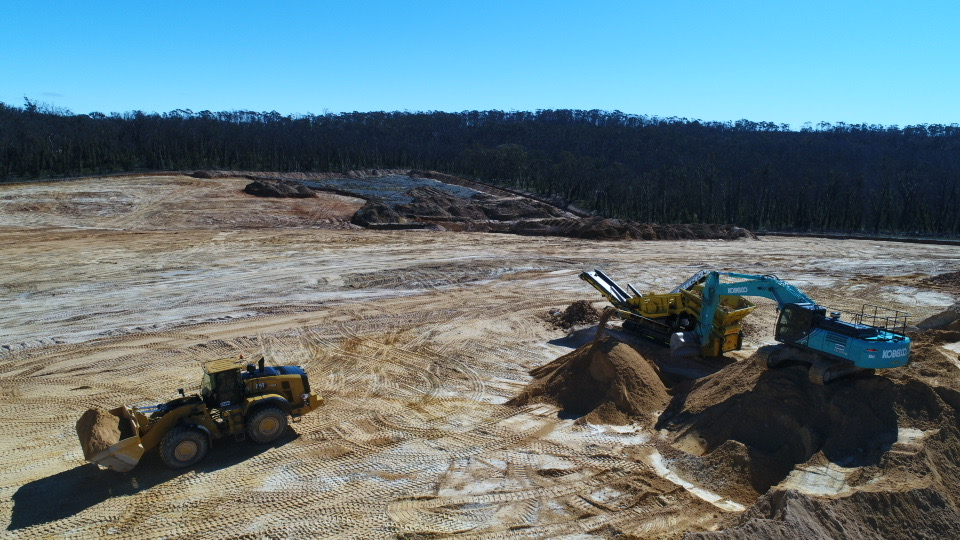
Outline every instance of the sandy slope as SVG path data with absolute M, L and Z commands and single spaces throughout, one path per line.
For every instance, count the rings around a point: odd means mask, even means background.
M 6 435 L 0 439 L 0 493 L 7 532 L 20 536 L 83 535 L 230 537 L 242 535 L 375 537 L 452 533 L 546 537 L 624 533 L 647 537 L 716 529 L 744 507 L 675 475 L 658 456 L 659 435 L 645 427 L 577 425 L 547 405 L 504 406 L 531 378 L 527 371 L 568 352 L 580 342 L 544 325 L 541 314 L 579 299 L 600 299 L 576 274 L 596 267 L 642 290 L 666 290 L 703 267 L 780 274 L 826 305 L 850 309 L 867 300 L 925 317 L 955 302 L 955 291 L 919 286 L 919 278 L 957 269 L 960 253 L 952 246 L 766 237 L 763 241 L 605 242 L 473 233 L 355 230 L 344 224 L 363 201 L 324 193 L 319 199 L 257 199 L 241 193 L 245 180 L 150 176 L 0 187 L 0 413 Z M 156 402 L 199 384 L 198 361 L 235 354 L 266 355 L 270 363 L 303 365 L 329 404 L 297 424 L 279 444 L 217 443 L 205 462 L 189 472 L 171 473 L 154 456 L 125 476 L 84 465 L 73 422 L 89 406 Z M 763 302 L 750 326 L 752 347 L 771 341 L 772 305 Z M 697 371 L 696 363 L 678 362 L 673 369 Z

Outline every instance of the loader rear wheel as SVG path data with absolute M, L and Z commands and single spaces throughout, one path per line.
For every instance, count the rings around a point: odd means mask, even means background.
M 287 417 L 282 409 L 275 407 L 263 407 L 252 414 L 247 422 L 247 436 L 254 441 L 260 443 L 268 443 L 273 441 L 282 435 L 287 426 Z
M 191 466 L 204 458 L 209 448 L 209 442 L 206 435 L 198 429 L 186 426 L 177 426 L 169 431 L 160 442 L 159 451 L 161 458 L 168 467 L 175 469 Z

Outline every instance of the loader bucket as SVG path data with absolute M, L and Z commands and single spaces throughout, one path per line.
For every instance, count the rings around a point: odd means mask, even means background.
M 693 332 L 679 332 L 671 334 L 670 341 L 670 350 L 672 356 L 686 357 L 699 355 L 701 351 L 701 346 L 699 340 L 699 336 Z
M 101 409 L 90 409 L 81 416 L 76 425 L 77 434 L 86 459 L 91 462 L 118 472 L 127 472 L 137 465 L 145 450 L 139 435 L 139 427 L 134 416 L 124 405 L 108 411 Z

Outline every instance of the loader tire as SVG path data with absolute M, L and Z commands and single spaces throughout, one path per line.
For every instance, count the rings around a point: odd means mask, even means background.
M 167 433 L 160 442 L 159 451 L 162 460 L 169 468 L 178 469 L 191 466 L 204 458 L 209 448 L 209 442 L 206 434 L 199 430 L 188 426 L 176 426 Z
M 281 436 L 287 427 L 287 416 L 283 410 L 277 407 L 264 407 L 255 411 L 249 418 L 247 422 L 247 436 L 252 440 L 260 444 L 272 442 Z

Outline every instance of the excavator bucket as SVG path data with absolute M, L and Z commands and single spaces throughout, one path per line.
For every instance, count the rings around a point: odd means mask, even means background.
M 678 332 L 672 334 L 670 338 L 670 347 L 671 355 L 681 357 L 695 356 L 701 354 L 701 346 L 699 342 L 699 336 L 694 332 Z
M 108 411 L 101 409 L 90 409 L 83 414 L 76 424 L 76 430 L 86 459 L 91 462 L 118 472 L 127 472 L 137 465 L 145 451 L 139 433 L 139 428 L 135 417 L 127 407 L 123 406 Z

